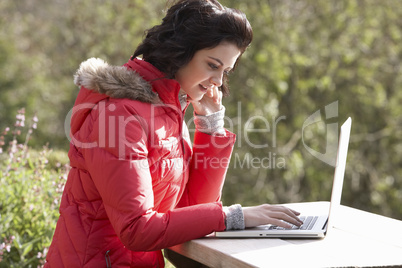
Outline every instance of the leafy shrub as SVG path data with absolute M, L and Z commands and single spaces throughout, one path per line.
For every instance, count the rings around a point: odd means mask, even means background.
M 28 142 L 37 125 L 37 119 L 34 115 L 29 127 L 25 127 L 25 112 L 22 108 L 17 115 L 17 120 L 13 132 L 7 127 L 0 137 L 0 252 L 0 267 L 40 267 L 44 265 L 47 250 L 50 245 L 57 219 L 59 203 L 68 172 L 67 157 L 65 152 L 53 152 L 45 145 L 41 151 L 36 151 L 28 147 Z M 59 159 L 63 159 L 64 163 L 54 161 Z M 54 162 L 49 166 L 49 158 Z M 24 137 L 23 141 L 19 141 Z

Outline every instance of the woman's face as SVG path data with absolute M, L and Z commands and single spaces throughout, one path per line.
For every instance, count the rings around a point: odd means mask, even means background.
M 188 64 L 182 67 L 177 71 L 175 79 L 178 81 L 181 86 L 181 90 L 185 92 L 188 96 L 188 100 L 201 100 L 208 90 L 214 86 L 220 87 L 222 85 L 223 75 L 231 70 L 240 55 L 240 51 L 236 45 L 227 42 L 223 42 L 212 49 L 206 49 L 198 50 Z

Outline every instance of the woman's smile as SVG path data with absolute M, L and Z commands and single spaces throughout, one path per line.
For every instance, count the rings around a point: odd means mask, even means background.
M 223 82 L 223 76 L 232 69 L 237 60 L 240 55 L 240 51 L 236 45 L 224 42 L 211 49 L 203 49 L 196 52 L 190 62 L 178 70 L 176 74 L 176 80 L 180 83 L 182 91 L 186 93 L 191 100 L 200 100 L 208 91 L 214 87 L 220 87 Z

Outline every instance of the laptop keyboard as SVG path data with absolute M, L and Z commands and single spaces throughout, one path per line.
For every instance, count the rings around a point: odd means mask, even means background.
M 304 222 L 303 223 L 301 226 L 292 225 L 292 227 L 290 228 L 285 228 L 274 225 L 272 225 L 267 229 L 272 230 L 299 230 L 297 229 L 304 230 L 311 230 L 316 222 L 318 218 L 318 216 L 303 216 L 299 219 Z

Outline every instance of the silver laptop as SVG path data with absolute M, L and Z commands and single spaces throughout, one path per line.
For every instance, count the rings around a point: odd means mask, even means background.
M 341 127 L 337 155 L 332 191 L 330 204 L 328 213 L 324 215 L 316 215 L 300 216 L 300 217 L 304 223 L 301 227 L 294 226 L 290 229 L 281 228 L 274 225 L 263 225 L 251 228 L 247 228 L 243 230 L 232 230 L 219 232 L 215 232 L 215 237 L 230 238 L 244 238 L 248 237 L 253 238 L 259 237 L 290 238 L 320 238 L 325 237 L 329 230 L 333 228 L 333 218 L 336 217 L 336 209 L 340 206 L 345 170 L 351 127 L 352 119 L 349 117 Z M 299 208 L 299 212 L 302 212 L 302 208 Z

